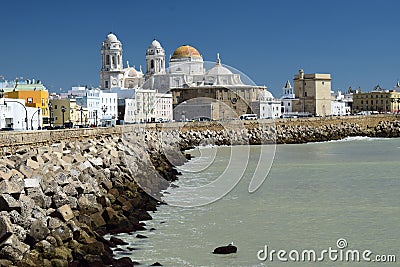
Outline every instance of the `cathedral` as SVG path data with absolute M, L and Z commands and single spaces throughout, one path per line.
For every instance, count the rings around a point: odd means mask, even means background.
M 221 63 L 220 55 L 218 53 L 213 67 L 206 69 L 202 56 L 197 49 L 189 45 L 183 45 L 177 48 L 170 57 L 167 69 L 165 51 L 158 40 L 154 39 L 146 50 L 146 69 L 144 75 L 141 68 L 138 70 L 128 65 L 123 68 L 122 44 L 114 34 L 110 32 L 102 44 L 101 48 L 102 64 L 100 74 L 100 85 L 101 89 L 119 88 L 124 89 L 135 88 L 141 90 L 153 90 L 161 94 L 172 93 L 172 101 L 174 108 L 174 120 L 191 120 L 197 117 L 205 117 L 215 120 L 227 119 L 237 117 L 243 114 L 256 114 L 260 117 L 261 113 L 260 106 L 266 97 L 270 95 L 265 86 L 250 85 L 242 82 L 240 74 L 234 73 Z

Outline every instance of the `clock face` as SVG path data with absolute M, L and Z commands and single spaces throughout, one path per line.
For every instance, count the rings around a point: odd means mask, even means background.
M 113 80 L 112 83 L 114 85 L 118 84 L 117 83 L 117 80 Z
M 236 104 L 237 102 L 237 98 L 232 98 L 231 100 L 232 104 Z

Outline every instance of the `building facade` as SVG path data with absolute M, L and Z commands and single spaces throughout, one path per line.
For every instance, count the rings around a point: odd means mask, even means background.
M 376 111 L 382 113 L 400 113 L 400 92 L 395 90 L 390 90 L 382 89 L 378 84 L 371 92 L 367 92 L 363 93 L 359 91 L 353 94 L 353 107 L 355 113 L 366 111 Z
M 300 70 L 298 74 L 294 76 L 294 87 L 295 97 L 299 99 L 293 103 L 293 112 L 299 112 L 297 113 L 307 114 L 315 116 L 327 116 L 331 115 L 331 74 L 305 74 L 303 70 Z
M 40 115 L 43 121 L 40 123 L 46 126 L 49 122 L 49 112 L 48 105 L 49 95 L 48 91 L 44 85 L 38 79 L 37 81 L 33 80 L 20 81 L 16 80 L 11 82 L 4 82 L 0 84 L 0 88 L 4 93 L 4 98 L 17 99 L 23 99 L 26 106 L 31 108 L 40 109 Z
M 40 129 L 43 125 L 42 116 L 39 108 L 27 107 L 24 99 L 0 98 L 0 129 L 26 130 L 35 130 Z
M 141 68 L 137 71 L 134 67 L 130 67 L 127 61 L 127 67 L 124 68 L 123 63 L 123 54 L 122 43 L 118 39 L 115 34 L 110 32 L 107 36 L 101 47 L 101 64 L 102 62 L 100 73 L 100 89 L 108 89 L 116 87 L 125 88 L 131 88 L 140 87 L 144 81 L 143 74 Z

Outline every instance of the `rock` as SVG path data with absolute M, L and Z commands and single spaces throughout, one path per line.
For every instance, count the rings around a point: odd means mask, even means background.
M 84 214 L 90 214 L 95 213 L 101 211 L 101 207 L 97 202 L 96 197 L 92 194 L 85 194 L 78 198 L 78 210 Z
M 136 237 L 137 238 L 144 239 L 142 238 L 147 238 L 149 237 L 139 234 L 137 234 Z
M 35 170 L 36 170 L 40 168 L 40 164 L 38 162 L 31 159 L 28 159 L 26 163 L 27 166 Z
M 149 266 L 163 266 L 161 263 L 157 262 L 154 263 Z
M 65 204 L 57 209 L 57 210 L 60 214 L 64 220 L 66 222 L 73 218 L 74 218 L 74 214 L 72 210 L 69 205 Z
M 96 213 L 90 215 L 90 216 L 92 223 L 92 225 L 96 227 L 96 228 L 101 227 L 106 225 L 106 223 L 103 217 L 102 216 L 102 212 L 98 212 Z
M 121 239 L 117 238 L 118 237 L 111 236 L 110 241 L 111 242 L 116 245 L 127 245 L 130 244 L 126 242 Z
M 67 185 L 69 183 L 68 178 L 64 173 L 60 172 L 55 175 L 54 179 L 57 184 L 61 186 Z
M 29 250 L 29 246 L 21 242 L 16 236 L 16 235 L 13 234 L 10 236 L 5 240 L 1 243 L 2 248 L 0 251 L 0 258 L 3 259 L 11 260 L 11 261 L 15 262 L 22 259 L 24 253 Z
M 5 240 L 11 236 L 14 230 L 14 228 L 8 216 L 2 214 L 1 216 L 0 214 L 0 244 L 2 240 Z
M 3 180 L 1 181 L 0 182 L 0 194 L 19 194 L 22 192 L 23 188 L 23 187 L 21 184 L 11 180 Z
M 57 239 L 58 237 L 63 242 L 67 242 L 73 239 L 73 235 L 71 230 L 64 224 L 63 225 L 57 228 L 52 231 L 52 235 Z
M 73 184 L 69 183 L 63 187 L 63 191 L 69 196 L 77 196 L 78 194 L 78 192 Z
M 27 188 L 38 188 L 40 187 L 40 183 L 41 179 L 40 177 L 36 177 L 34 178 L 30 178 L 24 179 L 24 187 Z
M 128 257 L 122 257 L 122 258 L 115 260 L 114 259 L 114 263 L 113 266 L 118 267 L 130 267 L 135 266 L 134 262 Z
M 20 212 L 21 212 L 21 207 L 20 202 L 19 202 L 10 195 L 8 194 L 0 194 L 0 210 L 5 211 L 10 211 L 14 210 Z
M 48 207 L 48 202 L 46 201 L 46 197 L 40 187 L 29 187 L 31 188 L 26 188 L 26 192 L 27 196 L 34 200 L 35 204 L 39 206 L 39 207 L 46 208 Z
M 213 254 L 227 254 L 236 253 L 237 251 L 237 247 L 231 244 L 228 244 L 230 245 L 218 247 L 214 249 Z
M 48 221 L 48 228 L 52 230 L 53 229 L 55 229 L 62 226 L 63 225 L 63 221 L 60 221 L 62 220 L 56 217 L 50 217 Z
M 29 233 L 30 237 L 32 237 L 35 241 L 39 241 L 45 239 L 46 237 L 50 232 L 46 225 L 40 220 L 35 220 L 34 222 L 33 220 Z

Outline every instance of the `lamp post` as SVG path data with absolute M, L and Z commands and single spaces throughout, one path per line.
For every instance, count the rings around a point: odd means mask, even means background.
M 82 126 L 83 124 L 83 119 L 82 121 L 83 115 L 82 117 L 83 113 L 83 108 L 81 105 L 80 110 L 80 121 Z
M 62 115 L 62 124 L 64 128 L 65 126 L 65 119 L 64 114 L 66 110 L 65 106 L 63 106 L 61 107 Z
M 3 98 L 4 96 L 4 90 L 2 87 L 0 90 L 0 98 Z
M 50 102 L 48 103 L 49 113 L 49 119 L 50 121 L 49 120 L 50 127 L 51 129 L 52 125 L 52 103 Z
M 106 126 L 105 119 L 105 114 L 108 108 L 106 107 L 108 106 L 103 105 L 101 109 L 103 112 L 103 118 L 104 126 Z
M 97 122 L 98 110 L 94 110 L 95 120 L 94 124 L 95 126 L 96 128 L 97 126 Z
M 38 131 L 40 128 L 40 108 L 39 108 L 32 114 L 31 123 L 31 130 L 33 130 L 33 118 L 36 113 L 38 113 Z

